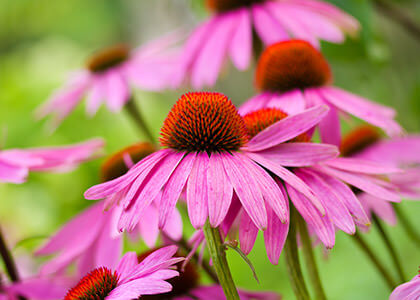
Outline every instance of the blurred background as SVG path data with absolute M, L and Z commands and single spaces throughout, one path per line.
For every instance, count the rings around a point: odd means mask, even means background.
M 35 120 L 34 111 L 65 79 L 68 72 L 82 67 L 86 59 L 93 51 L 114 43 L 125 42 L 135 46 L 178 28 L 189 29 L 207 16 L 201 0 L 126 0 L 114 1 L 92 0 L 53 1 L 47 0 L 0 0 L 0 148 L 28 147 L 69 144 L 95 137 L 103 137 L 107 143 L 106 152 L 111 153 L 143 138 L 126 114 L 114 115 L 103 107 L 93 119 L 86 116 L 82 104 L 52 135 L 48 132 L 46 122 Z M 344 45 L 323 44 L 322 49 L 332 66 L 336 85 L 358 94 L 396 108 L 398 112 L 398 120 L 408 132 L 419 132 L 420 125 L 420 40 L 409 33 L 398 23 L 384 15 L 372 2 L 364 0 L 331 1 L 357 18 L 362 23 L 362 32 L 356 40 L 348 39 Z M 85 190 L 99 181 L 98 169 L 102 160 L 98 159 L 83 165 L 69 174 L 31 174 L 27 183 L 20 185 L 0 184 L 0 222 L 10 242 L 15 245 L 13 252 L 27 262 L 26 256 L 61 225 L 90 204 L 82 195 Z M 338 232 L 336 246 L 325 256 L 320 249 L 316 249 L 322 279 L 329 299 L 387 299 L 389 293 L 386 286 L 364 255 L 347 235 Z M 285 299 L 294 299 L 282 259 L 279 266 L 272 266 L 266 257 L 261 235 L 250 257 L 255 266 L 260 282 L 256 282 L 246 264 L 234 253 L 228 253 L 236 283 L 243 288 L 260 290 L 274 290 L 282 293 Z M 137 91 L 136 98 L 156 136 L 163 120 L 171 106 L 184 91 L 173 91 L 160 94 Z M 227 94 L 238 105 L 253 95 L 253 66 L 248 72 L 240 73 L 229 65 L 214 90 Z M 401 255 L 407 279 L 414 276 L 420 263 L 420 253 L 399 227 L 387 227 Z M 420 24 L 420 1 L 394 1 L 396 6 Z M 420 228 L 420 203 L 406 201 L 400 205 L 410 216 L 416 227 Z M 391 262 L 374 228 L 368 235 L 369 242 L 381 258 Z M 128 245 L 136 250 L 145 245 Z M 187 233 L 193 232 L 186 220 Z

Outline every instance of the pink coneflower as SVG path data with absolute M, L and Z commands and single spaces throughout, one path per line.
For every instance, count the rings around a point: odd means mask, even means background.
M 322 54 L 307 42 L 298 40 L 284 42 L 280 42 L 272 45 L 265 50 L 259 60 L 256 72 L 256 86 L 262 92 L 243 105 L 239 111 L 242 115 L 264 107 L 277 107 L 290 114 L 315 105 L 325 104 L 330 107 L 329 113 L 318 125 L 322 141 L 339 146 L 341 140 L 339 116 L 339 112 L 350 114 L 384 130 L 390 136 L 401 134 L 402 129 L 393 119 L 396 112 L 392 109 L 372 102 L 359 96 L 350 93 L 336 87 L 332 86 L 332 76 L 330 68 Z
M 271 175 L 277 183 L 283 194 L 283 199 L 290 199 L 290 200 L 306 223 L 309 228 L 327 248 L 333 248 L 335 241 L 335 227 L 349 234 L 353 234 L 357 228 L 355 222 L 367 226 L 370 222 L 355 194 L 346 183 L 366 192 L 380 197 L 390 201 L 399 201 L 399 195 L 380 176 L 397 171 L 392 167 L 383 167 L 379 164 L 365 160 L 338 158 L 331 156 L 319 161 L 306 160 L 305 154 L 314 155 L 315 150 L 324 153 L 328 148 L 323 144 L 314 144 L 310 143 L 311 136 L 303 130 L 301 135 L 286 143 L 278 145 L 268 150 L 263 149 L 246 155 L 256 162 L 271 171 Z M 247 255 L 252 249 L 259 230 L 244 212 L 235 198 L 225 219 L 221 226 L 224 236 L 228 234 L 235 222 L 239 225 L 239 240 L 242 251 Z M 284 222 L 267 206 L 268 225 L 264 233 L 264 238 L 268 257 L 271 263 L 277 264 L 288 234 L 289 222 Z M 266 132 L 278 124 L 292 118 L 278 108 L 265 108 L 250 113 L 244 116 L 249 134 L 256 137 Z M 314 192 L 317 202 L 312 201 L 287 182 L 282 179 L 279 167 L 284 168 L 296 176 Z M 204 239 L 198 237 L 195 242 L 195 246 Z M 289 201 L 287 200 L 285 205 L 289 208 Z M 300 153 L 299 159 L 293 159 Z
M 78 144 L 59 147 L 22 149 L 12 149 L 0 151 L 0 182 L 19 183 L 26 181 L 29 171 L 43 172 L 46 171 L 58 172 L 71 170 L 81 163 L 94 158 L 103 147 L 104 143 L 102 139 L 94 139 Z
M 228 55 L 236 67 L 241 70 L 246 69 L 250 63 L 254 45 L 261 41 L 267 45 L 284 40 L 288 40 L 292 37 L 307 40 L 319 47 L 318 39 L 321 39 L 336 43 L 344 42 L 344 33 L 355 35 L 359 28 L 359 23 L 352 17 L 330 4 L 321 1 L 309 0 L 207 0 L 207 7 L 214 13 L 211 18 L 199 26 L 191 35 L 185 44 L 181 58 L 181 79 L 189 78 L 194 88 L 200 88 L 205 85 L 211 86 L 215 84 L 224 61 Z
M 418 300 L 420 297 L 420 270 L 418 274 L 410 281 L 400 285 L 396 288 L 394 290 L 390 296 L 389 300 Z
M 420 184 L 418 178 L 420 178 L 420 136 L 414 135 L 409 135 L 404 137 L 388 139 L 383 138 L 376 129 L 370 126 L 362 126 L 352 131 L 344 137 L 341 143 L 340 151 L 342 156 L 353 157 L 361 159 L 365 159 L 392 166 L 404 168 L 404 172 L 400 174 L 393 174 L 390 178 L 390 182 L 395 186 L 402 197 L 410 199 L 420 199 Z M 395 225 L 397 221 L 395 213 L 392 204 L 372 194 L 363 193 L 359 191 L 357 195 L 369 217 L 373 213 L 391 225 Z
M 263 150 L 291 161 L 298 161 L 302 164 L 308 165 L 334 157 L 338 154 L 336 147 L 329 145 L 303 144 L 278 145 L 283 142 L 291 140 L 316 125 L 329 110 L 324 106 L 318 106 L 299 114 L 286 118 L 264 130 L 251 139 L 248 138 L 245 123 L 229 99 L 222 94 L 197 92 L 183 95 L 174 106 L 167 117 L 161 130 L 161 143 L 165 148 L 156 152 L 137 163 L 124 175 L 111 181 L 90 188 L 85 194 L 86 199 L 101 199 L 114 196 L 124 208 L 119 221 L 119 230 L 132 230 L 147 207 L 155 201 L 159 204 L 159 227 L 163 228 L 173 212 L 178 199 L 185 186 L 188 211 L 192 225 L 196 228 L 202 228 L 208 217 L 211 227 L 217 227 L 223 221 L 230 207 L 233 195 L 236 194 L 246 214 L 257 228 L 266 229 L 268 225 L 268 211 L 273 212 L 283 222 L 287 222 L 288 218 L 287 200 L 278 185 L 263 167 L 275 173 L 297 191 L 307 196 L 322 213 L 324 212 L 321 203 L 303 181 L 281 165 L 273 164 L 268 157 L 266 162 L 254 161 L 253 156 Z
M 69 300 L 84 299 L 88 300 L 103 299 L 107 300 L 118 299 L 136 299 L 143 295 L 150 295 L 164 293 L 171 291 L 172 286 L 166 281 L 180 274 L 173 268 L 184 258 L 173 257 L 177 251 L 177 247 L 173 246 L 168 246 L 155 251 L 146 257 L 142 262 L 138 262 L 137 254 L 133 252 L 126 253 L 119 262 L 117 266 L 109 266 L 105 265 L 92 270 L 81 279 L 77 284 L 73 283 L 70 286 L 69 283 L 58 282 L 56 278 L 50 279 L 42 277 L 31 280 L 24 280 L 8 287 L 8 291 L 27 297 L 32 297 L 36 296 L 36 299 L 62 299 Z M 63 289 L 67 285 L 67 289 Z
M 94 115 L 102 103 L 106 103 L 109 110 L 117 113 L 131 97 L 131 85 L 133 84 L 144 90 L 155 91 L 165 89 L 171 81 L 171 71 L 175 62 L 175 56 L 169 51 L 164 49 L 179 39 L 174 35 L 169 35 L 159 40 L 153 41 L 133 51 L 127 45 L 123 44 L 112 46 L 96 53 L 87 61 L 85 69 L 74 72 L 63 88 L 59 89 L 36 113 L 41 118 L 49 114 L 54 114 L 53 126 L 57 126 L 67 115 L 71 113 L 87 94 L 87 103 L 86 110 L 89 115 Z

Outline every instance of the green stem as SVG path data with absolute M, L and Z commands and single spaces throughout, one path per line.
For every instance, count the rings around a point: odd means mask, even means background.
M 226 259 L 225 246 L 223 245 L 219 230 L 218 228 L 212 228 L 207 220 L 203 228 L 203 229 L 212 261 L 214 267 L 220 283 L 223 289 L 226 299 L 231 300 L 238 300 L 240 299 L 236 288 Z
M 284 252 L 286 262 L 286 266 L 291 284 L 295 295 L 298 300 L 306 300 L 310 299 L 308 291 L 305 284 L 299 260 L 296 233 L 296 228 L 297 214 L 296 210 L 292 205 L 291 209 L 290 220 L 290 224 L 288 236 L 284 248 Z
M 398 222 L 399 222 L 406 232 L 409 237 L 416 243 L 419 248 L 420 246 L 420 235 L 416 232 L 415 228 L 412 224 L 409 219 L 398 204 L 394 204 L 393 207 L 396 213 Z
M 151 131 L 147 125 L 135 102 L 134 98 L 132 98 L 126 103 L 125 107 L 127 111 L 140 129 L 146 136 L 149 141 L 154 144 L 155 144 L 155 140 L 153 135 Z
M 376 257 L 374 253 L 369 246 L 364 240 L 362 236 L 357 232 L 353 235 L 353 239 L 369 258 L 370 260 L 375 266 L 377 270 L 382 276 L 391 291 L 392 290 L 394 289 L 396 285 L 394 281 L 389 273 L 383 265 L 383 263 Z
M 402 283 L 406 281 L 401 265 L 401 263 L 399 259 L 394 246 L 391 241 L 391 240 L 385 230 L 385 229 L 378 218 L 375 214 L 372 214 L 372 218 L 373 222 L 376 226 L 377 227 L 382 238 L 390 255 L 394 265 L 398 273 L 400 281 L 400 283 Z
M 312 245 L 308 231 L 305 222 L 302 217 L 298 214 L 297 221 L 297 225 L 301 240 L 303 253 L 309 275 L 309 278 L 315 290 L 316 299 L 323 300 L 327 299 L 324 291 L 318 271 L 317 264 L 315 259 Z

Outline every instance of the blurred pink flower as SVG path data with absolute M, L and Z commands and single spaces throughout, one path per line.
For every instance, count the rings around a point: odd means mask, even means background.
M 132 299 L 137 298 L 142 295 L 147 295 L 164 293 L 170 291 L 173 287 L 165 281 L 180 274 L 172 268 L 184 258 L 173 258 L 178 248 L 174 246 L 169 246 L 155 251 L 144 259 L 141 263 L 138 263 L 137 253 L 131 252 L 126 253 L 116 266 L 109 266 L 105 265 L 93 270 L 82 278 L 77 285 L 72 288 L 70 287 L 75 284 L 70 281 L 64 282 L 59 277 L 49 278 L 45 276 L 33 279 L 24 280 L 20 283 L 12 284 L 7 287 L 7 291 L 13 295 L 20 295 L 34 299 L 65 299 L 67 300 L 78 299 L 92 295 L 96 299 L 104 299 L 108 300 L 117 299 Z
M 37 117 L 42 118 L 49 114 L 55 115 L 53 122 L 54 127 L 58 126 L 65 117 L 72 112 L 87 94 L 87 103 L 86 110 L 89 115 L 94 115 L 102 103 L 106 103 L 110 111 L 118 113 L 131 96 L 131 85 L 133 84 L 142 89 L 152 91 L 158 91 L 167 88 L 173 79 L 172 73 L 175 69 L 175 55 L 171 50 L 167 50 L 169 46 L 178 41 L 178 34 L 171 34 L 153 41 L 131 52 L 127 45 L 115 45 L 93 55 L 87 63 L 86 69 L 74 72 L 63 88 L 56 91 L 46 103 L 36 111 Z
M 362 126 L 352 131 L 342 139 L 341 148 L 342 155 L 361 159 L 374 161 L 386 165 L 403 168 L 404 172 L 396 174 L 390 175 L 390 183 L 394 185 L 401 196 L 407 199 L 420 200 L 420 136 L 416 135 L 410 135 L 403 137 L 388 139 L 384 139 L 375 128 L 368 126 Z M 380 218 L 391 225 L 395 225 L 397 221 L 395 213 L 391 203 L 382 199 L 376 195 L 359 192 L 357 195 L 365 210 L 369 217 L 374 213 Z
M 46 148 L 16 149 L 4 150 L 0 151 L 0 182 L 23 183 L 27 178 L 29 171 L 44 172 L 44 171 L 55 172 L 59 172 L 68 171 L 74 168 L 81 163 L 89 160 L 93 158 L 102 150 L 104 143 L 102 139 L 94 139 L 78 144 L 66 146 Z
M 204 300 L 225 300 L 226 298 L 220 285 L 214 285 L 210 286 L 199 286 L 189 291 L 188 295 L 170 298 L 174 300 L 193 300 L 197 299 Z M 272 292 L 251 292 L 242 290 L 238 290 L 239 295 L 241 300 L 281 300 L 281 296 L 279 294 Z
M 416 300 L 420 299 L 420 274 L 418 274 L 410 281 L 406 283 L 400 285 L 396 288 L 394 290 L 391 294 L 389 300 Z
M 254 31 L 257 38 L 267 45 L 288 39 L 292 37 L 306 40 L 319 47 L 319 38 L 335 43 L 343 43 L 345 32 L 354 35 L 359 31 L 359 22 L 352 17 L 329 3 L 315 0 L 235 0 L 231 1 L 221 0 L 208 0 L 207 5 L 214 14 L 206 21 L 197 27 L 186 42 L 180 58 L 181 66 L 179 73 L 181 82 L 188 78 L 194 88 L 198 89 L 206 85 L 214 86 L 225 59 L 228 55 L 236 67 L 241 70 L 247 69 L 252 57 L 253 45 L 260 43 L 253 36 Z
M 240 109 L 240 113 L 244 115 L 255 110 L 266 107 L 276 107 L 292 115 L 306 108 L 326 103 L 330 108 L 329 114 L 317 125 L 323 142 L 339 146 L 341 139 L 339 112 L 352 115 L 382 129 L 389 135 L 394 136 L 402 133 L 402 128 L 394 119 L 396 113 L 394 109 L 380 105 L 331 85 L 332 81 L 332 75 L 328 64 L 322 54 L 307 42 L 300 40 L 293 40 L 285 42 L 280 42 L 270 46 L 263 53 L 259 60 L 256 73 L 256 85 L 261 93 L 247 101 Z
M 227 97 L 217 93 L 189 93 L 182 96 L 171 110 L 161 130 L 161 143 L 166 148 L 153 153 L 133 166 L 126 174 L 113 180 L 93 187 L 85 192 L 85 198 L 92 199 L 115 198 L 124 207 L 119 222 L 119 229 L 131 231 L 145 211 L 153 202 L 158 203 L 159 211 L 159 227 L 163 229 L 172 214 L 179 197 L 185 186 L 188 211 L 192 225 L 196 228 L 201 228 L 208 218 L 211 226 L 216 227 L 222 223 L 231 205 L 235 193 L 251 222 L 258 229 L 267 229 L 269 213 L 273 213 L 285 224 L 288 220 L 287 199 L 274 180 L 264 168 L 273 172 L 298 191 L 306 196 L 325 214 L 323 207 L 310 188 L 292 172 L 273 162 L 268 158 L 263 161 L 254 159 L 261 150 L 276 152 L 276 146 L 280 147 L 282 155 L 293 161 L 304 161 L 310 165 L 336 156 L 338 152 L 335 146 L 327 145 L 305 144 L 302 150 L 299 146 L 283 149 L 281 144 L 292 139 L 316 125 L 328 111 L 327 107 L 319 106 L 283 120 L 268 128 L 248 141 L 245 123 Z

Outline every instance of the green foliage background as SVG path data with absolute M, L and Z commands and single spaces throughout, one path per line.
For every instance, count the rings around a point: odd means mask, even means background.
M 103 46 L 122 41 L 137 45 L 181 26 L 188 29 L 207 15 L 200 0 L 126 0 L 114 1 L 92 0 L 53 1 L 47 0 L 0 0 L 0 123 L 2 148 L 29 147 L 75 143 L 96 136 L 104 137 L 107 142 L 106 152 L 110 153 L 143 138 L 126 114 L 113 115 L 103 108 L 94 118 L 85 117 L 83 104 L 52 134 L 47 133 L 45 121 L 36 121 L 32 112 L 63 82 L 68 71 L 79 68 L 90 53 Z M 337 0 L 332 1 L 359 19 L 364 29 L 357 40 L 349 40 L 343 45 L 323 44 L 323 51 L 332 64 L 336 85 L 369 98 L 394 107 L 399 111 L 398 119 L 409 132 L 418 132 L 420 128 L 420 40 L 416 41 L 400 27 L 376 12 L 371 2 L 364 0 Z M 0 222 L 12 244 L 27 238 L 35 238 L 16 247 L 13 252 L 20 257 L 31 251 L 43 240 L 39 237 L 48 235 L 90 203 L 82 198 L 83 191 L 98 181 L 99 160 L 87 163 L 69 174 L 31 174 L 27 183 L 20 185 L 0 185 Z M 335 248 L 328 253 L 328 259 L 317 249 L 321 274 L 329 299 L 387 299 L 389 292 L 381 279 L 349 237 L 339 231 Z M 234 253 L 228 253 L 235 279 L 239 286 L 249 289 L 266 289 L 281 292 L 285 299 L 293 299 L 282 258 L 279 266 L 269 265 L 261 237 L 250 257 L 255 266 L 261 283 L 257 284 L 244 262 Z M 183 91 L 176 91 L 159 94 L 137 91 L 137 100 L 157 137 L 160 125 L 171 106 Z M 215 89 L 226 94 L 238 105 L 252 95 L 252 71 L 240 73 L 228 67 Z M 408 279 L 415 275 L 420 261 L 420 253 L 399 227 L 387 227 L 400 253 Z M 420 3 L 416 1 L 398 1 L 397 4 L 420 23 Z M 374 228 L 366 237 L 381 258 L 390 261 L 376 232 Z M 412 202 L 400 204 L 420 229 L 420 204 Z M 188 225 L 187 232 L 193 232 Z M 137 248 L 145 246 L 129 245 Z

